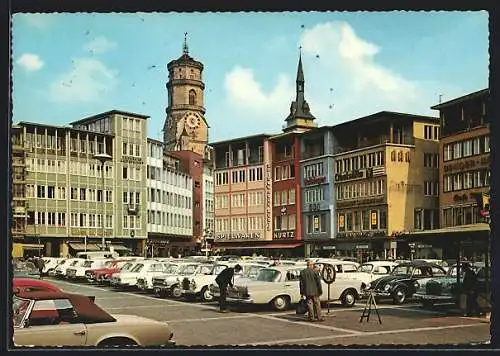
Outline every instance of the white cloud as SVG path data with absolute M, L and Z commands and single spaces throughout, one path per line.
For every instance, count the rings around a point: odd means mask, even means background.
M 39 29 L 43 29 L 47 27 L 50 22 L 51 18 L 51 14 L 37 13 L 28 13 L 24 14 L 15 14 L 22 18 L 30 25 Z
M 329 22 L 319 24 L 304 31 L 300 39 L 306 84 L 305 88 L 306 99 L 310 105 L 311 111 L 318 119 L 317 125 L 340 123 L 383 110 L 429 115 L 437 115 L 430 107 L 438 102 L 438 93 L 446 92 L 448 97 L 461 94 L 460 89 L 430 81 L 423 82 L 406 78 L 376 61 L 376 55 L 384 50 L 375 44 L 359 37 L 351 26 L 344 22 Z M 264 126 L 269 131 L 271 121 L 273 130 L 278 131 L 284 123 L 291 102 L 295 97 L 295 89 L 293 83 L 295 79 L 295 72 L 288 75 L 279 74 L 277 83 L 271 91 L 264 91 L 250 68 L 235 67 L 226 77 L 225 87 L 227 96 L 235 115 L 247 116 L 251 113 L 253 120 L 261 118 Z
M 95 102 L 104 99 L 105 95 L 113 90 L 118 85 L 117 71 L 108 67 L 98 60 L 91 58 L 79 58 L 72 61 L 73 65 L 70 71 L 62 74 L 53 82 L 49 85 L 49 95 L 52 100 L 58 102 L 85 102 L 83 103 Z
M 16 62 L 19 65 L 27 71 L 27 72 L 36 71 L 42 68 L 44 64 L 44 63 L 37 54 L 27 53 L 25 53 L 20 56 Z
M 106 52 L 114 49 L 118 46 L 116 42 L 110 40 L 103 36 L 99 36 L 84 45 L 84 49 L 89 52 L 93 54 L 98 54 Z

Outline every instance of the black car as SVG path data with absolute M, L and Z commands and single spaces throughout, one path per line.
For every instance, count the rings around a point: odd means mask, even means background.
M 416 292 L 416 281 L 436 276 L 446 275 L 446 271 L 440 266 L 436 264 L 423 261 L 414 261 L 398 264 L 393 270 L 389 276 L 382 277 L 375 280 L 370 283 L 365 290 L 365 294 L 368 293 L 373 292 L 376 297 L 391 297 L 394 304 L 402 304 Z

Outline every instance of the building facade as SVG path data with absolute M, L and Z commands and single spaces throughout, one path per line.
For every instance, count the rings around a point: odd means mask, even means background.
M 207 241 L 207 248 L 210 248 L 213 242 L 215 230 L 215 202 L 213 165 L 208 164 L 204 164 L 202 178 L 202 188 L 203 186 L 202 195 L 202 209 L 204 217 L 203 216 L 202 225 L 203 236 Z
M 265 248 L 265 243 L 272 240 L 272 217 L 271 213 L 272 181 L 270 154 L 266 141 L 271 135 L 260 134 L 231 140 L 218 142 L 211 144 L 214 150 L 214 214 L 215 220 L 214 247 L 218 249 L 227 249 L 244 250 Z
M 314 129 L 302 134 L 300 138 L 300 179 L 302 202 L 302 218 L 303 236 L 305 247 L 305 256 L 317 255 L 321 243 L 329 241 L 335 237 L 336 228 L 335 207 L 334 164 L 333 153 L 334 155 L 335 139 L 331 127 L 324 127 Z M 325 245 L 326 250 L 333 249 L 333 245 Z
M 333 131 L 337 142 L 334 173 L 335 185 L 337 230 L 335 242 L 337 254 L 356 257 L 360 260 L 377 257 L 384 259 L 408 255 L 408 246 L 403 243 L 398 247 L 396 237 L 415 230 L 433 229 L 439 226 L 438 202 L 439 184 L 438 152 L 439 148 L 439 118 L 389 112 L 384 111 L 365 117 L 334 126 Z
M 439 199 L 441 223 L 442 228 L 470 225 L 487 221 L 487 217 L 480 211 L 486 211 L 482 205 L 482 196 L 489 196 L 490 176 L 490 119 L 487 112 L 489 95 L 489 89 L 484 89 L 432 107 L 434 109 L 439 110 L 441 121 L 440 156 L 440 181 L 441 193 Z
M 205 84 L 203 82 L 203 64 L 193 59 L 189 54 L 187 43 L 185 38 L 182 55 L 179 58 L 168 63 L 167 67 L 168 71 L 168 81 L 166 85 L 167 91 L 168 102 L 166 110 L 166 118 L 163 130 L 165 147 L 166 151 L 193 151 L 204 157 L 206 153 L 208 140 L 208 124 L 205 118 L 204 97 Z
M 191 243 L 193 232 L 193 180 L 180 159 L 164 153 L 164 143 L 148 138 L 147 177 L 147 230 L 148 236 L 147 245 L 148 249 L 147 256 L 177 256 L 186 245 Z

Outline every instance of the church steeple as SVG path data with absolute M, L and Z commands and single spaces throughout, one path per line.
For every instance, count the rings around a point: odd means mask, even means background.
M 183 53 L 184 55 L 188 55 L 189 53 L 187 42 L 187 34 L 189 33 L 185 32 L 184 35 Z
M 305 93 L 304 86 L 305 82 L 302 63 L 301 54 L 301 48 L 300 46 L 299 58 L 296 81 L 296 100 L 292 102 L 290 109 L 290 113 L 286 119 L 287 124 L 283 131 L 287 132 L 292 130 L 299 129 L 304 129 L 316 127 L 316 125 L 312 121 L 316 119 L 311 113 L 307 102 L 305 99 Z

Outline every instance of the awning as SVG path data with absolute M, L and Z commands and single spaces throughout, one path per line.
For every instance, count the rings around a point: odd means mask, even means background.
M 479 232 L 483 232 L 490 231 L 490 227 L 489 224 L 483 223 L 476 223 L 478 224 L 473 224 L 444 228 L 431 230 L 417 231 L 410 234 L 417 236 L 427 235 L 441 234 L 452 233 L 464 233 Z
M 293 244 L 267 244 L 263 245 L 243 246 L 224 246 L 223 244 L 215 246 L 215 248 L 222 249 L 283 249 L 294 248 L 304 245 L 301 243 L 295 243 Z
M 23 248 L 26 249 L 43 249 L 44 247 L 44 245 L 42 244 L 22 244 Z
M 84 243 L 68 243 L 69 247 L 76 251 L 85 251 L 85 249 L 88 251 L 99 251 L 101 250 L 98 245 L 94 244 L 88 244 L 87 243 L 86 248 Z
M 131 251 L 131 249 L 123 245 L 119 245 L 111 244 L 112 245 L 108 245 L 109 249 L 112 247 L 115 251 Z

